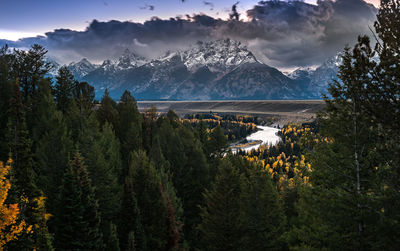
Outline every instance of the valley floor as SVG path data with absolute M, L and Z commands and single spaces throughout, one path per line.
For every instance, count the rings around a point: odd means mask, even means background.
M 236 101 L 228 100 L 230 101 L 138 101 L 138 107 L 141 112 L 153 106 L 155 106 L 159 112 L 164 113 L 171 109 L 181 115 L 195 113 L 204 113 L 209 112 L 238 114 L 255 115 L 264 115 L 274 118 L 274 122 L 273 127 L 278 125 L 281 127 L 289 122 L 304 122 L 309 121 L 316 117 L 316 113 L 324 108 L 325 104 L 323 100 L 258 100 L 244 101 L 240 100 Z

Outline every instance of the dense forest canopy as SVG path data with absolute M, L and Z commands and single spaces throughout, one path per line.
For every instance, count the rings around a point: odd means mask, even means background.
M 360 36 L 355 47 L 345 49 L 338 80 L 330 85 L 330 98 L 325 98 L 327 106 L 313 123 L 285 125 L 279 133 L 283 140 L 274 146 L 264 146 L 250 152 L 230 153 L 228 142 L 242 138 L 256 130 L 256 124 L 266 123 L 253 117 L 206 115 L 201 116 L 191 115 L 182 120 L 173 111 L 160 115 L 152 108 L 143 113 L 139 112 L 135 98 L 126 90 L 117 104 L 106 91 L 98 105 L 94 99 L 94 89 L 89 83 L 77 81 L 65 66 L 60 69 L 55 81 L 47 77 L 52 66 L 46 62 L 46 49 L 36 44 L 27 51 L 13 50 L 3 47 L 0 52 L 0 159 L 7 163 L 0 162 L 0 250 L 290 250 L 396 250 L 400 244 L 400 85 L 400 0 L 382 0 L 375 27 L 376 46 L 372 48 L 369 36 Z

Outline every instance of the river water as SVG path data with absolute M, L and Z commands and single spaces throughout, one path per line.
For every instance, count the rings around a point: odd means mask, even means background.
M 254 149 L 258 149 L 260 145 L 271 145 L 269 144 L 275 145 L 282 139 L 276 134 L 281 130 L 276 128 L 265 126 L 256 126 L 259 130 L 256 132 L 250 135 L 246 138 L 248 142 L 256 141 L 258 140 L 263 141 L 259 144 L 253 145 L 248 147 L 242 148 L 240 149 L 247 152 L 252 150 Z M 238 151 L 233 149 L 232 152 L 234 153 Z

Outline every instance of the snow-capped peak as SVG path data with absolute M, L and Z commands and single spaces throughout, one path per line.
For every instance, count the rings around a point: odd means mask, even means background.
M 185 64 L 189 71 L 193 72 L 197 70 L 198 68 L 206 66 L 212 71 L 224 71 L 229 68 L 237 66 L 244 63 L 255 63 L 257 61 L 253 54 L 242 44 L 240 42 L 229 39 L 223 39 L 219 40 L 206 42 L 198 42 L 187 50 L 175 52 L 168 52 L 158 60 L 163 61 L 168 61 L 177 56 L 180 57 L 181 61 Z
M 73 74 L 76 78 L 80 79 L 82 78 L 89 73 L 97 68 L 97 66 L 88 61 L 86 58 L 83 58 L 83 59 L 76 63 L 73 62 L 68 65 L 68 68 Z
M 126 49 L 122 55 L 121 55 L 116 63 L 117 66 L 121 69 L 127 69 L 140 66 L 148 62 L 146 60 L 144 57 L 139 56 L 134 53 L 133 53 L 128 49 Z
M 287 74 L 286 74 L 289 78 L 293 79 L 297 79 L 306 77 L 310 77 L 314 72 L 316 70 L 310 67 L 301 67 L 297 69 Z

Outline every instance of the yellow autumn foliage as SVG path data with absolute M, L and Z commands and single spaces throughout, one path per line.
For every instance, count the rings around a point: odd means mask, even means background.
M 19 212 L 18 204 L 5 204 L 8 194 L 9 189 L 10 191 L 11 186 L 10 182 L 7 176 L 11 168 L 12 159 L 10 159 L 5 166 L 2 161 L 0 164 L 0 250 L 3 250 L 5 245 L 9 242 L 13 240 L 17 239 L 24 229 L 25 225 L 24 221 L 17 223 Z

